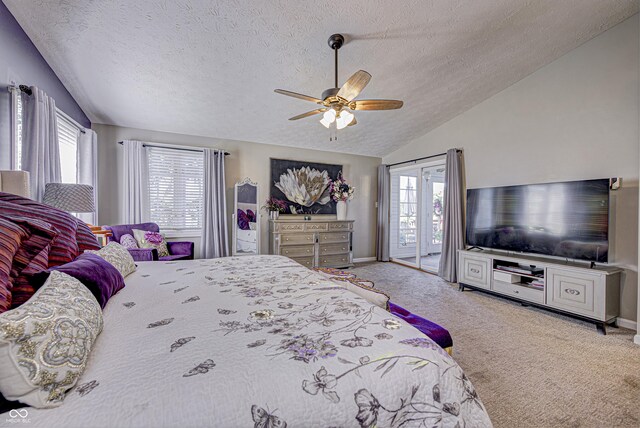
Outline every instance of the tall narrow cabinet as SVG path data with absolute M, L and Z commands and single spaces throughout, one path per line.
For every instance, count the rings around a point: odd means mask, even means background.
M 354 220 L 328 220 L 321 219 L 309 220 L 299 220 L 279 219 L 270 221 L 270 254 L 286 256 L 307 267 L 321 267 L 344 268 L 353 266 L 353 235 Z

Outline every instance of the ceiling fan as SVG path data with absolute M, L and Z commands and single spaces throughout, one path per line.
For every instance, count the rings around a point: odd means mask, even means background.
M 281 89 L 275 89 L 276 93 L 289 96 L 316 103 L 322 107 L 293 117 L 288 120 L 296 120 L 323 113 L 320 123 L 328 128 L 335 122 L 337 130 L 357 124 L 355 116 L 350 110 L 387 110 L 398 109 L 403 106 L 403 101 L 395 100 L 354 100 L 370 81 L 371 75 L 363 70 L 359 70 L 348 79 L 342 87 L 338 87 L 338 51 L 344 43 L 344 37 L 340 34 L 333 34 L 328 41 L 329 46 L 334 50 L 335 62 L 335 86 L 324 91 L 321 99 Z

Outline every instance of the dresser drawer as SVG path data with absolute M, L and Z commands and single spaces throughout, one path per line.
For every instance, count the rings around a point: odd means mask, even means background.
M 308 268 L 312 268 L 314 264 L 314 258 L 312 257 L 291 257 L 291 259 L 300 264 Z
M 304 231 L 304 228 L 305 224 L 303 223 L 295 223 L 291 222 L 293 223 L 276 223 L 275 226 L 275 231 L 277 231 L 285 233 L 289 231 L 290 232 L 300 232 Z
M 326 256 L 320 255 L 319 260 L 319 267 L 335 267 L 337 268 L 342 267 L 346 267 L 351 265 L 350 255 L 348 253 L 343 255 L 336 255 Z
M 314 254 L 314 245 L 306 245 L 302 246 L 283 246 L 281 250 L 281 255 L 286 256 L 291 258 L 296 257 L 312 257 Z
M 327 244 L 321 244 L 319 248 L 319 253 L 321 257 L 324 255 L 331 255 L 348 254 L 350 250 L 348 241 L 343 243 Z
M 490 288 L 490 278 L 489 273 L 491 269 L 491 259 L 485 258 L 478 256 L 469 255 L 465 253 L 460 253 L 459 270 L 459 276 L 458 281 L 461 283 L 488 289 Z
M 592 274 L 566 270 L 555 268 L 547 268 L 547 305 L 555 308 L 572 312 L 592 318 L 600 319 L 604 319 L 605 315 L 605 311 L 603 305 L 597 302 L 604 302 L 604 292 L 605 284 L 604 277 L 600 274 L 596 273 Z
M 329 230 L 332 231 L 351 231 L 352 229 L 352 223 L 348 222 L 336 222 L 334 223 L 330 223 L 329 226 Z
M 348 242 L 350 237 L 350 233 L 348 232 L 339 233 L 335 232 L 331 232 L 329 233 L 324 233 L 320 234 L 320 240 L 319 238 L 320 243 L 329 243 Z
M 313 244 L 315 241 L 315 233 L 298 233 L 296 234 L 281 234 L 280 241 L 282 246 L 294 245 L 307 244 Z
M 305 226 L 305 231 L 314 232 L 319 232 L 328 231 L 329 227 L 327 223 L 306 223 Z
M 493 291 L 519 299 L 528 301 L 540 304 L 544 304 L 544 291 L 501 281 L 494 280 L 493 285 Z

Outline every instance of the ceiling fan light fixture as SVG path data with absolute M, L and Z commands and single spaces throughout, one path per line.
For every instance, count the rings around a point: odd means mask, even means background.
M 353 120 L 354 119 L 354 115 L 348 111 L 344 110 L 339 113 L 340 114 L 336 120 L 336 123 L 337 129 L 342 129 L 349 125 Z
M 323 115 L 323 117 L 319 122 L 324 126 L 327 128 L 329 128 L 332 122 L 327 121 L 325 117 Z
M 336 111 L 332 108 L 330 108 L 324 113 L 323 118 L 326 121 L 330 124 L 334 122 L 336 119 Z

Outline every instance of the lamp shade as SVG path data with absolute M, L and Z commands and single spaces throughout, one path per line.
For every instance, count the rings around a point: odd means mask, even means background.
M 95 212 L 94 191 L 93 186 L 82 184 L 54 183 L 47 183 L 45 186 L 45 192 L 43 198 L 43 203 L 68 212 L 79 213 L 88 213 Z

